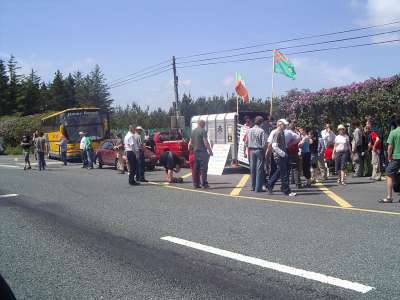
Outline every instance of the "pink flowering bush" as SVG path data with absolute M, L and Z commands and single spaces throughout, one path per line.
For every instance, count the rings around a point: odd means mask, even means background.
M 383 128 L 391 116 L 396 113 L 400 113 L 400 75 L 396 75 L 388 78 L 372 78 L 360 83 L 353 83 L 346 86 L 324 89 L 315 92 L 299 91 L 295 93 L 291 93 L 281 98 L 281 105 L 286 115 L 291 116 L 295 116 L 303 125 L 314 126 L 321 126 L 327 119 L 331 121 L 336 125 L 340 123 L 349 123 L 353 119 L 363 120 L 368 116 L 372 117 Z

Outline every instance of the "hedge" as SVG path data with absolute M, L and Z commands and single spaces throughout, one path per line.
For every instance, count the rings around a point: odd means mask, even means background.
M 335 125 L 342 123 L 349 123 L 355 118 L 360 120 L 370 116 L 383 130 L 387 129 L 387 125 L 391 116 L 400 113 L 400 75 L 396 75 L 388 78 L 372 78 L 360 83 L 353 83 L 350 85 L 328 89 L 324 89 L 314 92 L 301 92 L 299 91 L 295 94 L 282 97 L 284 109 L 285 113 L 289 116 L 293 116 L 306 126 L 323 126 L 323 123 L 328 119 Z
M 23 117 L 15 116 L 7 116 L 0 118 L 0 136 L 4 138 L 4 144 L 14 147 L 20 144 L 23 135 L 27 135 L 32 136 L 33 132 L 41 129 L 41 119 L 49 113 L 44 114 L 40 114 L 27 116 Z

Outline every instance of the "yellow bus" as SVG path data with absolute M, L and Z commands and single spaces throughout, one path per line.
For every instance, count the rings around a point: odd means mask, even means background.
M 59 142 L 62 134 L 68 139 L 67 152 L 67 160 L 80 159 L 80 140 L 79 131 L 86 132 L 88 136 L 92 139 L 93 149 L 97 149 L 102 140 L 109 138 L 110 131 L 109 124 L 109 117 L 108 113 L 103 112 L 98 108 L 71 108 L 50 115 L 42 119 L 42 127 L 48 142 L 49 150 L 48 156 L 51 158 L 60 159 L 59 146 Z

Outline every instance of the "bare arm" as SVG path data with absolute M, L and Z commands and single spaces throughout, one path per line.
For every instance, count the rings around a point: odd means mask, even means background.
M 380 144 L 380 140 L 379 137 L 377 137 L 373 146 L 372 150 L 375 151 L 376 151 L 376 146 L 379 142 Z
M 203 140 L 206 147 L 209 152 L 210 155 L 213 156 L 213 153 L 210 145 L 207 138 L 205 137 L 204 136 Z
M 390 143 L 388 146 L 387 153 L 388 151 L 388 161 L 392 161 L 393 147 Z

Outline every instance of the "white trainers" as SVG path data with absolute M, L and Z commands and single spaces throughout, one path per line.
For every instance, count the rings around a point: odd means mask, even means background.
M 297 195 L 297 193 L 293 192 L 292 192 L 288 194 L 289 197 L 293 197 Z

